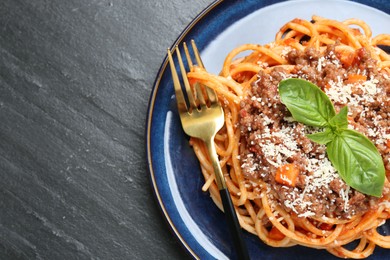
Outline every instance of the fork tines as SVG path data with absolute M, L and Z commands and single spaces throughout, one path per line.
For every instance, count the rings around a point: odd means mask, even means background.
M 171 68 L 175 91 L 176 97 L 178 104 L 179 112 L 187 111 L 191 113 L 193 109 L 201 109 L 202 107 L 206 107 L 218 101 L 215 91 L 208 87 L 203 85 L 198 82 L 192 85 L 189 82 L 182 57 L 178 46 L 176 45 L 172 53 L 168 48 L 168 58 Z M 196 66 L 201 69 L 205 69 L 195 42 L 192 39 L 191 43 L 196 62 L 195 66 L 192 59 L 188 48 L 186 43 L 184 41 L 183 46 L 189 69 L 189 71 L 195 71 Z M 177 74 L 172 54 L 176 52 L 177 58 L 179 65 L 189 106 L 189 109 L 181 86 L 179 77 Z

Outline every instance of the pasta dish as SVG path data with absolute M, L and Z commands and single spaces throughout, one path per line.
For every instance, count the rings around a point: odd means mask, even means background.
M 214 139 L 221 166 L 242 228 L 260 238 L 265 244 L 275 247 L 288 247 L 297 245 L 326 250 L 336 256 L 346 258 L 365 258 L 372 254 L 376 246 L 390 248 L 390 235 L 383 234 L 378 229 L 390 216 L 390 186 L 388 180 L 390 173 L 390 55 L 380 47 L 390 45 L 390 33 L 373 36 L 369 26 L 359 19 L 349 19 L 342 22 L 313 16 L 311 21 L 296 18 L 282 26 L 272 42 L 263 46 L 255 44 L 245 44 L 234 49 L 227 55 L 219 75 L 214 75 L 196 66 L 188 75 L 190 82 L 200 82 L 214 89 L 217 93 L 225 113 L 225 125 Z M 327 129 L 314 124 L 305 124 L 298 119 L 282 97 L 281 84 L 290 79 L 298 79 L 317 86 L 330 101 L 335 112 Z M 205 182 L 202 189 L 209 192 L 216 205 L 223 209 L 212 166 L 207 156 L 207 149 L 201 141 L 192 138 L 190 142 L 200 163 Z M 364 150 L 365 143 L 373 146 L 380 157 L 380 163 L 373 163 Z M 300 107 L 303 113 L 309 113 L 313 107 L 301 108 L 298 96 L 292 96 L 292 106 Z M 346 144 L 332 140 L 349 132 L 348 138 L 338 138 Z M 356 173 L 354 164 L 363 169 L 361 173 Z M 302 90 L 293 95 L 309 95 Z M 354 138 L 357 132 L 365 137 Z M 345 124 L 341 119 L 345 115 Z M 312 119 L 306 116 L 303 120 Z

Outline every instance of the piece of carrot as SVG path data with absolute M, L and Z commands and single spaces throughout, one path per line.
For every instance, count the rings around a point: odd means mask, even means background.
M 299 169 L 296 165 L 291 163 L 292 164 L 286 164 L 281 166 L 277 169 L 275 177 L 275 181 L 283 185 L 292 186 L 290 187 L 295 187 L 297 176 L 298 178 L 299 173 Z
M 276 240 L 281 240 L 286 237 L 285 236 L 281 231 L 274 226 L 273 225 L 271 229 L 268 233 L 268 237 L 271 239 Z
M 345 50 L 341 50 L 336 53 L 337 56 L 341 62 L 343 64 L 344 68 L 349 68 L 353 63 L 355 59 L 355 53 L 353 52 L 347 51 Z
M 351 74 L 349 75 L 348 76 L 348 77 L 346 81 L 347 84 L 357 83 L 359 82 L 363 82 L 367 80 L 367 76 L 358 74 Z

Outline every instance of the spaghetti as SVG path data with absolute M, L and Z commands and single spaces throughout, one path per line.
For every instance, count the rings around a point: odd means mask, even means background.
M 369 26 L 361 20 L 351 19 L 340 22 L 313 15 L 312 22 L 296 18 L 282 26 L 274 41 L 266 45 L 246 44 L 236 48 L 227 55 L 220 75 L 212 75 L 199 67 L 188 73 L 189 80 L 203 83 L 216 91 L 224 108 L 225 116 L 225 125 L 215 138 L 215 145 L 231 196 L 242 228 L 257 236 L 266 244 L 275 247 L 286 247 L 299 245 L 326 250 L 339 257 L 364 258 L 372 254 L 376 245 L 390 249 L 390 237 L 379 233 L 377 229 L 390 217 L 390 186 L 386 177 L 382 196 L 377 198 L 359 193 L 345 184 L 327 159 L 324 146 L 315 144 L 305 137 L 312 129 L 294 121 L 288 111 L 280 101 L 276 88 L 280 81 L 287 78 L 303 78 L 316 84 L 327 94 L 338 110 L 347 104 L 349 108 L 349 127 L 360 131 L 373 141 L 381 154 L 386 168 L 386 175 L 390 177 L 390 126 L 388 122 L 390 117 L 390 55 L 377 46 L 390 44 L 390 35 L 384 34 L 373 37 Z M 216 205 L 222 210 L 221 202 L 212 167 L 207 154 L 207 149 L 201 141 L 192 138 L 190 142 L 200 163 L 205 182 L 202 189 L 209 192 Z M 238 59 L 239 53 L 251 51 L 247 56 Z M 357 240 L 353 249 L 349 244 Z

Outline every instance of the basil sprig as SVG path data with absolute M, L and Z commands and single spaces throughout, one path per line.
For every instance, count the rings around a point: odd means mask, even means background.
M 333 104 L 325 93 L 317 86 L 305 80 L 292 78 L 281 81 L 278 88 L 282 103 L 285 104 L 295 120 L 306 125 L 325 128 L 322 132 L 307 135 L 308 138 L 317 143 L 326 145 L 327 156 L 345 183 L 358 191 L 365 194 L 380 197 L 383 189 L 385 177 L 385 170 L 383 161 L 379 152 L 373 143 L 364 135 L 354 130 L 348 129 L 348 120 L 347 118 L 348 110 L 347 106 L 343 107 L 337 115 L 336 113 Z

